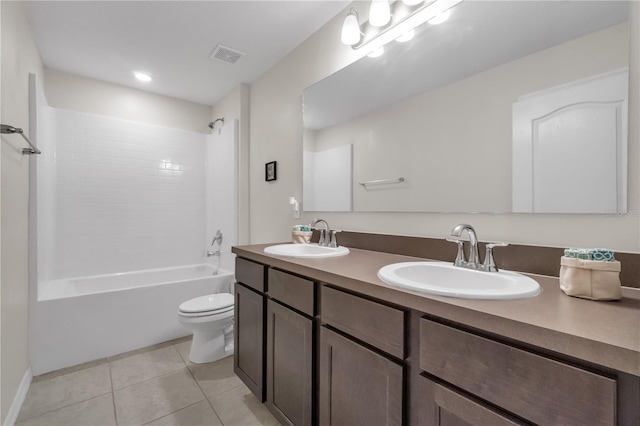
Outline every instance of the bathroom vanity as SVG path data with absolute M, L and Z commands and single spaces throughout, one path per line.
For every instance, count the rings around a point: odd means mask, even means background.
M 459 299 L 423 294 L 390 286 L 377 277 L 378 269 L 393 262 L 414 261 L 415 257 L 351 248 L 347 256 L 322 259 L 299 259 L 264 255 L 265 244 L 232 248 L 237 257 L 236 274 L 235 372 L 283 424 L 304 425 L 443 425 L 447 424 L 508 425 L 516 424 L 635 425 L 640 424 L 640 290 L 625 288 L 620 302 L 595 302 L 562 295 L 557 278 L 533 274 L 543 293 L 533 298 L 500 301 Z

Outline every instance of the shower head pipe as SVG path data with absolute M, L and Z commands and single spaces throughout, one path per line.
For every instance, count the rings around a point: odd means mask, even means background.
M 217 122 L 221 122 L 223 126 L 224 124 L 224 118 L 218 118 L 208 124 L 208 127 L 213 130 Z
M 36 154 L 41 154 L 41 152 L 26 136 L 21 128 L 16 128 L 10 125 L 0 124 L 0 133 L 5 134 L 12 134 L 16 133 L 21 135 L 25 140 L 29 144 L 30 148 L 23 148 L 22 153 L 27 155 Z

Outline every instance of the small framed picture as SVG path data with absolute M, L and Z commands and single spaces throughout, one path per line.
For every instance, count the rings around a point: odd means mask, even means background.
M 277 164 L 276 160 L 271 162 L 265 164 L 265 181 L 275 181 L 277 178 Z

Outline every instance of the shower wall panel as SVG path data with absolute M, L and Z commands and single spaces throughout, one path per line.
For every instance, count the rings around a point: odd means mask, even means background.
M 166 128 L 108 117 L 51 108 L 55 122 L 51 134 L 55 141 L 54 167 L 48 168 L 49 177 L 54 181 L 55 203 L 48 203 L 54 210 L 49 226 L 53 228 L 39 232 L 40 237 L 51 241 L 40 241 L 43 247 L 50 248 L 38 258 L 47 265 L 38 269 L 47 276 L 40 276 L 39 280 L 46 280 L 201 263 L 203 255 L 202 238 L 205 228 L 205 135 L 188 131 Z M 40 190 L 39 198 L 52 196 Z M 44 220 L 39 223 L 44 226 L 48 221 Z

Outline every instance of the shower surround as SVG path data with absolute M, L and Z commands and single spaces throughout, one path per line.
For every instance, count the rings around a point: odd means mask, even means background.
M 229 290 L 218 280 L 207 283 L 199 278 L 212 274 L 220 260 L 221 274 L 226 278 L 233 269 L 233 256 L 229 249 L 236 241 L 237 122 L 228 123 L 221 131 L 208 135 L 114 118 L 40 106 L 37 113 L 38 142 L 43 152 L 36 161 L 37 186 L 37 272 L 36 297 L 32 297 L 32 368 L 35 375 L 188 334 L 177 322 L 176 311 L 180 303 L 194 296 Z M 126 288 L 114 288 L 92 296 L 92 305 L 101 306 L 100 296 L 105 304 L 99 319 L 87 310 L 86 299 L 76 295 L 92 291 L 81 287 L 96 281 L 81 278 L 99 276 L 118 278 L 128 276 Z M 169 277 L 171 269 L 180 269 L 190 264 L 194 270 L 209 272 L 195 274 L 192 279 L 171 280 L 158 273 L 156 290 L 145 281 L 136 282 L 135 277 L 148 276 L 137 271 L 164 270 Z M 117 332 L 109 333 L 96 351 L 95 336 L 89 337 L 81 323 L 97 321 L 96 329 L 118 328 Z M 217 228 L 225 235 L 220 257 L 206 258 L 205 253 Z M 157 330 L 123 325 L 118 318 L 125 315 L 129 324 L 144 320 L 146 324 L 158 323 Z M 133 304 L 128 301 L 131 291 L 145 285 L 145 296 Z M 63 282 L 74 282 L 74 291 L 59 288 Z M 168 284 L 176 290 L 163 290 Z

